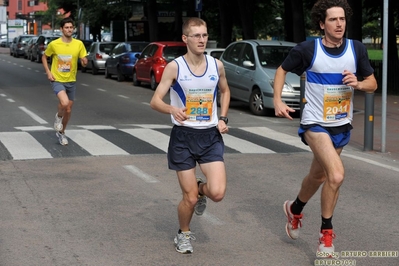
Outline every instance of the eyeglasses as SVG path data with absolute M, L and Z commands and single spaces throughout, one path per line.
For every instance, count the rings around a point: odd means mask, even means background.
M 191 37 L 196 39 L 199 40 L 201 39 L 201 37 L 205 39 L 208 38 L 209 35 L 206 33 L 202 34 L 198 34 L 190 35 L 186 35 L 187 37 Z

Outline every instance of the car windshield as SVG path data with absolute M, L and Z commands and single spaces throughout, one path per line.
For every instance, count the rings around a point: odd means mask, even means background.
M 183 54 L 187 53 L 187 48 L 184 46 L 166 46 L 163 51 L 163 56 L 167 62 L 169 62 L 180 56 L 185 55 Z
M 140 52 L 146 47 L 148 43 L 139 44 L 131 43 L 130 46 L 130 51 L 135 52 Z
M 21 43 L 26 43 L 33 37 L 31 36 L 25 36 L 20 38 L 22 39 L 21 40 L 20 39 Z
M 100 43 L 99 48 L 99 50 L 103 53 L 110 54 L 110 53 L 112 50 L 117 44 L 118 43 Z
M 258 46 L 257 49 L 259 59 L 261 66 L 271 68 L 275 68 L 279 67 L 287 56 L 292 47 L 274 46 Z

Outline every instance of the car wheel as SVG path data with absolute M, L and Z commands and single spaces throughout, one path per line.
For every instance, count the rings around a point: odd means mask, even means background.
M 132 80 L 133 78 L 133 85 L 136 86 L 140 86 L 141 84 L 141 82 L 137 80 L 137 75 L 135 70 L 133 73 Z
M 111 78 L 111 76 L 108 71 L 107 67 L 105 67 L 105 78 L 107 79 Z
M 92 63 L 92 75 L 97 75 L 99 71 L 98 68 L 95 67 L 94 63 Z
M 32 63 L 34 60 L 33 54 L 31 52 L 30 57 L 31 58 L 29 58 Z
M 35 61 L 38 63 L 41 63 L 40 56 L 37 54 Z
M 265 106 L 264 108 L 262 95 L 260 89 L 254 89 L 251 94 L 250 96 L 249 103 L 249 107 L 252 113 L 256 115 L 263 116 L 269 113 L 269 111 Z
M 155 79 L 155 75 L 152 73 L 151 72 L 150 86 L 152 90 L 156 90 L 156 89 L 158 85 Z
M 81 66 L 81 71 L 82 73 L 86 73 L 87 70 L 86 67 Z
M 125 76 L 122 74 L 120 69 L 119 68 L 118 66 L 117 71 L 117 81 L 120 82 L 124 81 L 125 80 Z

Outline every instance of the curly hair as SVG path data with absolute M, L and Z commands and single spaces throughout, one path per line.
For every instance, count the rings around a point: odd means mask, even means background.
M 320 22 L 325 22 L 327 9 L 329 9 L 333 7 L 342 7 L 345 13 L 346 20 L 349 21 L 353 13 L 353 12 L 347 1 L 348 0 L 318 0 L 314 5 L 311 11 L 311 13 L 312 21 L 315 27 L 315 29 L 320 30 Z

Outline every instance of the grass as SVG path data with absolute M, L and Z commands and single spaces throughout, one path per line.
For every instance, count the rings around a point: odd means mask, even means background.
M 368 52 L 369 60 L 382 60 L 383 56 L 383 50 L 379 49 L 369 49 L 367 50 Z

